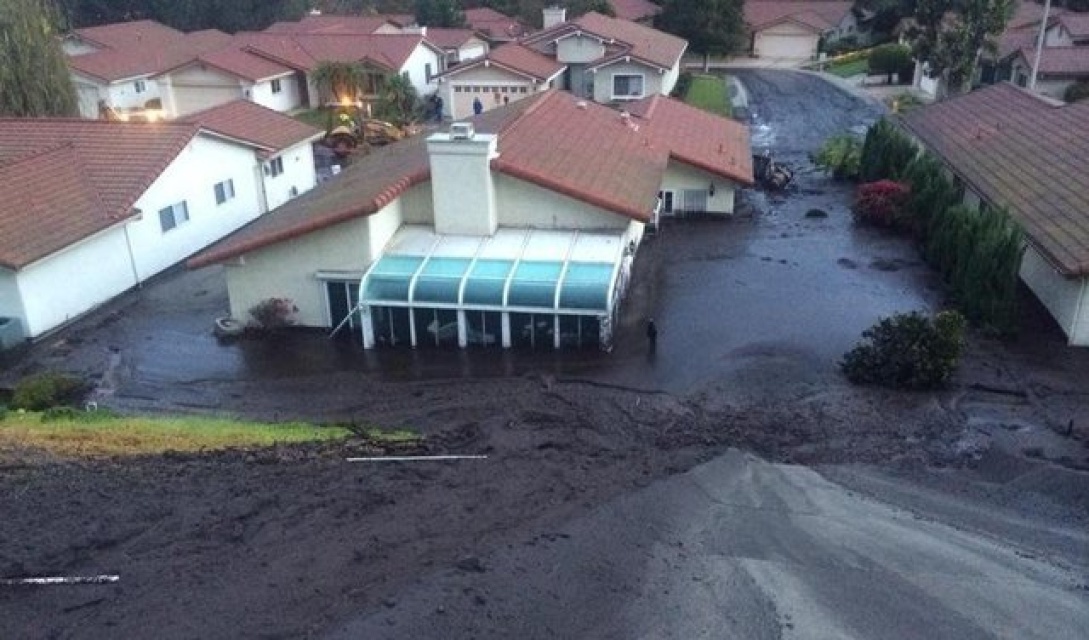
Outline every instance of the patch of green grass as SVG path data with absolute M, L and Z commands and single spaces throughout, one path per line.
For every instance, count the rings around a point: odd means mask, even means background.
M 926 104 L 924 101 L 909 92 L 905 92 L 900 94 L 886 98 L 885 103 L 894 113 L 905 113 Z
M 321 426 L 298 422 L 274 424 L 243 421 L 226 418 L 192 417 L 161 418 L 116 416 L 103 412 L 99 414 L 76 411 L 69 413 L 49 413 L 10 411 L 0 422 L 0 452 L 33 449 L 42 450 L 63 457 L 91 457 L 153 455 L 168 451 L 193 452 L 238 448 L 263 447 L 281 443 L 294 443 L 344 439 L 352 434 L 347 428 Z
M 370 442 L 377 444 L 398 444 L 417 443 L 423 440 L 423 437 L 418 433 L 408 429 L 393 429 L 371 428 L 363 431 L 363 436 L 367 438 Z
M 726 79 L 719 76 L 694 74 L 691 83 L 684 97 L 684 101 L 688 104 L 709 112 L 726 117 L 730 117 L 732 113 L 731 104 L 728 95 Z
M 844 78 L 867 73 L 869 65 L 868 56 L 839 63 L 832 63 L 825 69 L 828 73 Z
M 325 131 L 329 126 L 330 111 L 326 108 L 317 108 L 296 113 L 292 116 L 297 120 Z

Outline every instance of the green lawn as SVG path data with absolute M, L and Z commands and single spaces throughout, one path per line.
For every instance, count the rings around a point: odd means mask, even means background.
M 832 63 L 826 68 L 826 72 L 844 78 L 867 73 L 868 69 L 868 58 L 862 58 L 842 63 Z
M 291 116 L 300 121 L 325 131 L 329 124 L 329 109 L 320 108 L 303 111 L 295 114 Z
M 731 104 L 728 96 L 727 83 L 723 77 L 718 76 L 694 74 L 689 87 L 684 97 L 686 103 L 712 113 L 730 118 L 732 112 Z
M 241 421 L 223 418 L 189 417 L 162 418 L 113 416 L 76 411 L 70 416 L 46 416 L 41 413 L 10 410 L 0 421 L 0 452 L 33 449 L 43 450 L 59 456 L 91 457 L 160 454 L 168 451 L 193 452 L 238 448 L 270 446 L 274 444 L 343 439 L 352 434 L 347 428 L 298 423 L 273 424 Z

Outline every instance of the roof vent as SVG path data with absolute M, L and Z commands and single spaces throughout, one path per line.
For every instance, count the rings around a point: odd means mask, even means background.
M 458 122 L 451 124 L 449 134 L 451 140 L 469 140 L 473 138 L 475 134 L 474 128 L 471 123 L 463 122 Z

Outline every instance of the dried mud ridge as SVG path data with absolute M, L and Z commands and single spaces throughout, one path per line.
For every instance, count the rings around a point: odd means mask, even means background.
M 399 586 L 439 567 L 479 567 L 475 559 L 494 546 L 532 539 L 585 510 L 661 476 L 686 470 L 732 446 L 748 449 L 772 460 L 812 463 L 901 461 L 906 464 L 955 463 L 952 443 L 959 428 L 935 400 L 844 387 L 773 406 L 730 406 L 711 391 L 686 401 L 662 393 L 630 391 L 604 385 L 537 377 L 482 383 L 411 383 L 373 389 L 368 401 L 344 411 L 367 416 L 366 426 L 412 427 L 427 435 L 420 446 L 387 448 L 358 437 L 348 441 L 201 454 L 171 454 L 134 460 L 52 461 L 0 471 L 0 576 L 115 572 L 123 577 L 119 585 L 28 593 L 0 592 L 0 635 L 5 637 L 92 636 L 106 628 L 118 637 L 143 637 L 148 621 L 178 629 L 178 636 L 221 637 L 241 628 L 245 636 L 305 637 L 365 607 L 393 598 Z M 488 460 L 451 463 L 350 464 L 344 458 L 386 454 L 488 454 Z

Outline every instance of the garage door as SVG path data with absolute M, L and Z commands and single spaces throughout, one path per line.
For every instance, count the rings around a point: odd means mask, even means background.
M 516 101 L 527 96 L 529 91 L 527 86 L 502 85 L 486 85 L 454 84 L 452 88 L 453 102 L 451 106 L 453 120 L 473 116 L 473 98 L 479 98 L 485 111 L 507 103 Z
M 758 34 L 754 44 L 754 52 L 757 57 L 764 58 L 811 59 L 816 53 L 818 39 L 817 35 Z

